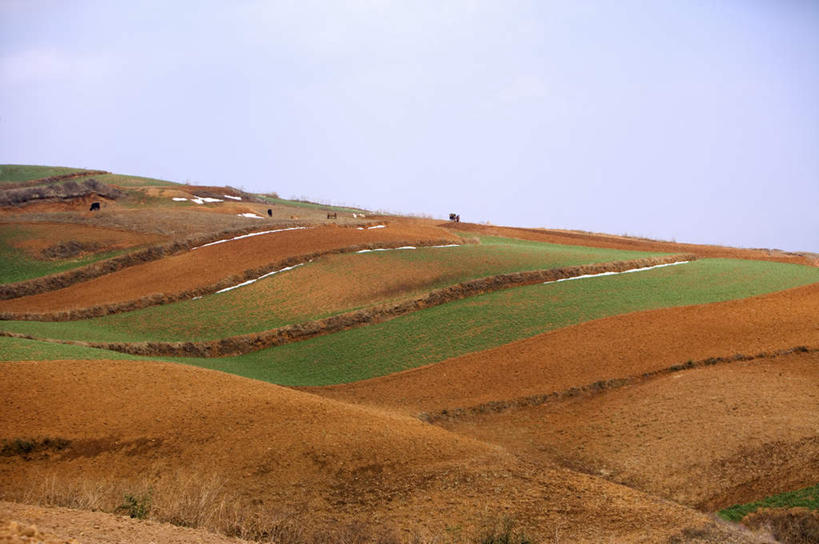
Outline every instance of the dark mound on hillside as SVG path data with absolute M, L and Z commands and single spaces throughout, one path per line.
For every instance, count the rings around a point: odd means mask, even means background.
M 50 202 L 70 200 L 91 196 L 95 196 L 114 200 L 122 197 L 126 194 L 118 189 L 92 178 L 78 181 L 70 180 L 60 183 L 49 183 L 39 184 L 34 186 L 0 190 L 0 207 L 19 206 L 39 202 Z

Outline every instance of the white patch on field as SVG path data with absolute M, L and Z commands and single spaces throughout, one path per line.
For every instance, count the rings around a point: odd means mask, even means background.
M 364 227 L 357 227 L 357 230 L 365 230 Z
M 443 245 L 431 246 L 428 247 L 432 248 L 441 248 L 456 247 L 460 247 L 460 244 L 448 244 L 447 245 Z
M 375 226 L 367 227 L 367 230 L 377 229 L 382 228 L 386 228 L 386 225 L 377 225 Z
M 204 201 L 201 199 L 197 197 L 193 198 L 190 199 L 190 200 L 195 203 L 200 205 L 204 204 Z
M 199 198 L 205 202 L 208 203 L 222 202 L 225 200 L 215 198 L 207 197 L 197 197 Z
M 239 201 L 243 199 L 240 197 L 228 195 L 225 194 L 224 197 L 228 199 L 237 200 Z
M 254 213 L 242 213 L 240 214 L 236 214 L 239 216 L 249 218 L 259 219 L 263 219 L 262 217 Z
M 193 251 L 200 248 L 214 245 L 232 241 L 250 237 L 274 233 L 287 231 L 307 229 L 308 227 L 300 226 L 302 227 L 294 227 L 279 229 L 256 232 L 238 236 L 232 238 L 220 240 L 212 242 L 199 246 L 192 248 Z
M 589 274 L 560 279 L 552 281 L 543 282 L 543 284 L 549 284 L 585 278 L 606 276 L 622 274 L 648 270 L 671 266 L 674 266 L 689 263 L 689 261 L 680 261 L 676 262 L 637 268 L 627 270 L 619 272 L 613 272 L 613 271 L 594 274 Z
M 419 248 L 413 246 L 404 246 L 396 248 L 382 248 L 366 249 L 357 251 L 356 253 L 359 254 L 374 252 L 388 251 L 399 250 L 414 250 Z M 433 246 L 425 246 L 420 249 L 438 248 L 447 247 L 458 247 L 458 244 L 451 244 L 453 245 Z
M 275 274 L 291 270 L 298 267 L 303 266 L 303 263 L 298 264 L 269 272 L 254 279 L 248 280 L 239 284 L 222 289 L 216 292 L 217 294 L 233 290 L 234 289 L 251 284 L 257 281 Z
M 188 199 L 184 197 L 173 197 L 172 200 L 175 201 L 179 202 L 182 201 L 187 201 Z

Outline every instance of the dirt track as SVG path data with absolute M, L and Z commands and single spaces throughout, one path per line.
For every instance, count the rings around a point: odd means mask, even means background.
M 507 237 L 559 244 L 643 251 L 681 253 L 691 253 L 703 258 L 730 258 L 763 260 L 814 266 L 819 266 L 819 256 L 812 254 L 796 254 L 777 250 L 733 248 L 729 247 L 669 242 L 623 236 L 551 229 L 536 229 L 492 226 L 468 223 L 450 223 L 445 225 L 462 233 L 472 233 Z
M 409 225 L 391 225 L 386 228 L 367 230 L 329 226 L 303 230 L 274 233 L 201 248 L 196 250 L 135 266 L 59 290 L 0 302 L 0 312 L 29 312 L 33 313 L 67 311 L 98 305 L 122 303 L 160 294 L 176 293 L 209 286 L 227 278 L 240 275 L 245 271 L 300 255 L 333 250 L 355 245 L 400 242 L 421 242 L 429 240 L 458 240 L 455 236 L 440 228 Z
M 446 527 L 461 524 L 465 532 L 500 514 L 514 516 L 545 539 L 557 528 L 561 537 L 572 542 L 599 542 L 600 535 L 609 535 L 619 542 L 660 542 L 683 528 L 704 525 L 708 519 L 696 512 L 599 479 L 557 467 L 529 465 L 500 448 L 459 436 L 410 418 L 372 409 L 350 406 L 268 384 L 175 364 L 101 361 L 64 361 L 60 362 L 3 363 L 0 374 L 0 439 L 58 437 L 71 441 L 64 449 L 40 449 L 28 454 L 0 458 L 0 491 L 4 497 L 15 497 L 53 477 L 52 489 L 78 480 L 95 485 L 113 481 L 135 490 L 150 477 L 157 502 L 166 483 L 182 470 L 202 483 L 215 476 L 223 479 L 225 492 L 238 501 L 250 500 L 294 515 L 312 528 L 328 527 L 358 519 L 380 526 L 416 527 L 442 535 Z
M 803 345 L 819 346 L 819 283 L 755 298 L 713 304 L 641 312 L 597 320 L 554 331 L 478 353 L 469 354 L 429 366 L 370 380 L 344 385 L 307 389 L 329 397 L 376 406 L 388 406 L 412 414 L 467 407 L 483 403 L 548 393 L 603 380 L 633 376 L 688 361 L 743 353 L 752 354 Z

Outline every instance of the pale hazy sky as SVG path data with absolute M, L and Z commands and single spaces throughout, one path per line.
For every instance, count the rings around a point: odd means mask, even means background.
M 228 185 L 372 208 L 443 216 L 455 210 L 467 221 L 625 233 L 685 241 L 819 251 L 819 2 L 814 0 L 656 1 L 303 1 L 76 1 L 0 0 L 0 162 L 78 166 L 203 184 Z

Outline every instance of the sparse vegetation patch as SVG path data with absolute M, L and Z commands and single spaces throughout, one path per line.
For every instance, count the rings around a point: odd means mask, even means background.
M 749 503 L 738 505 L 734 505 L 730 507 L 719 511 L 718 515 L 724 519 L 736 522 L 740 521 L 749 514 L 757 510 L 764 508 L 787 508 L 800 507 L 812 510 L 819 510 L 819 484 L 802 489 L 775 495 Z

